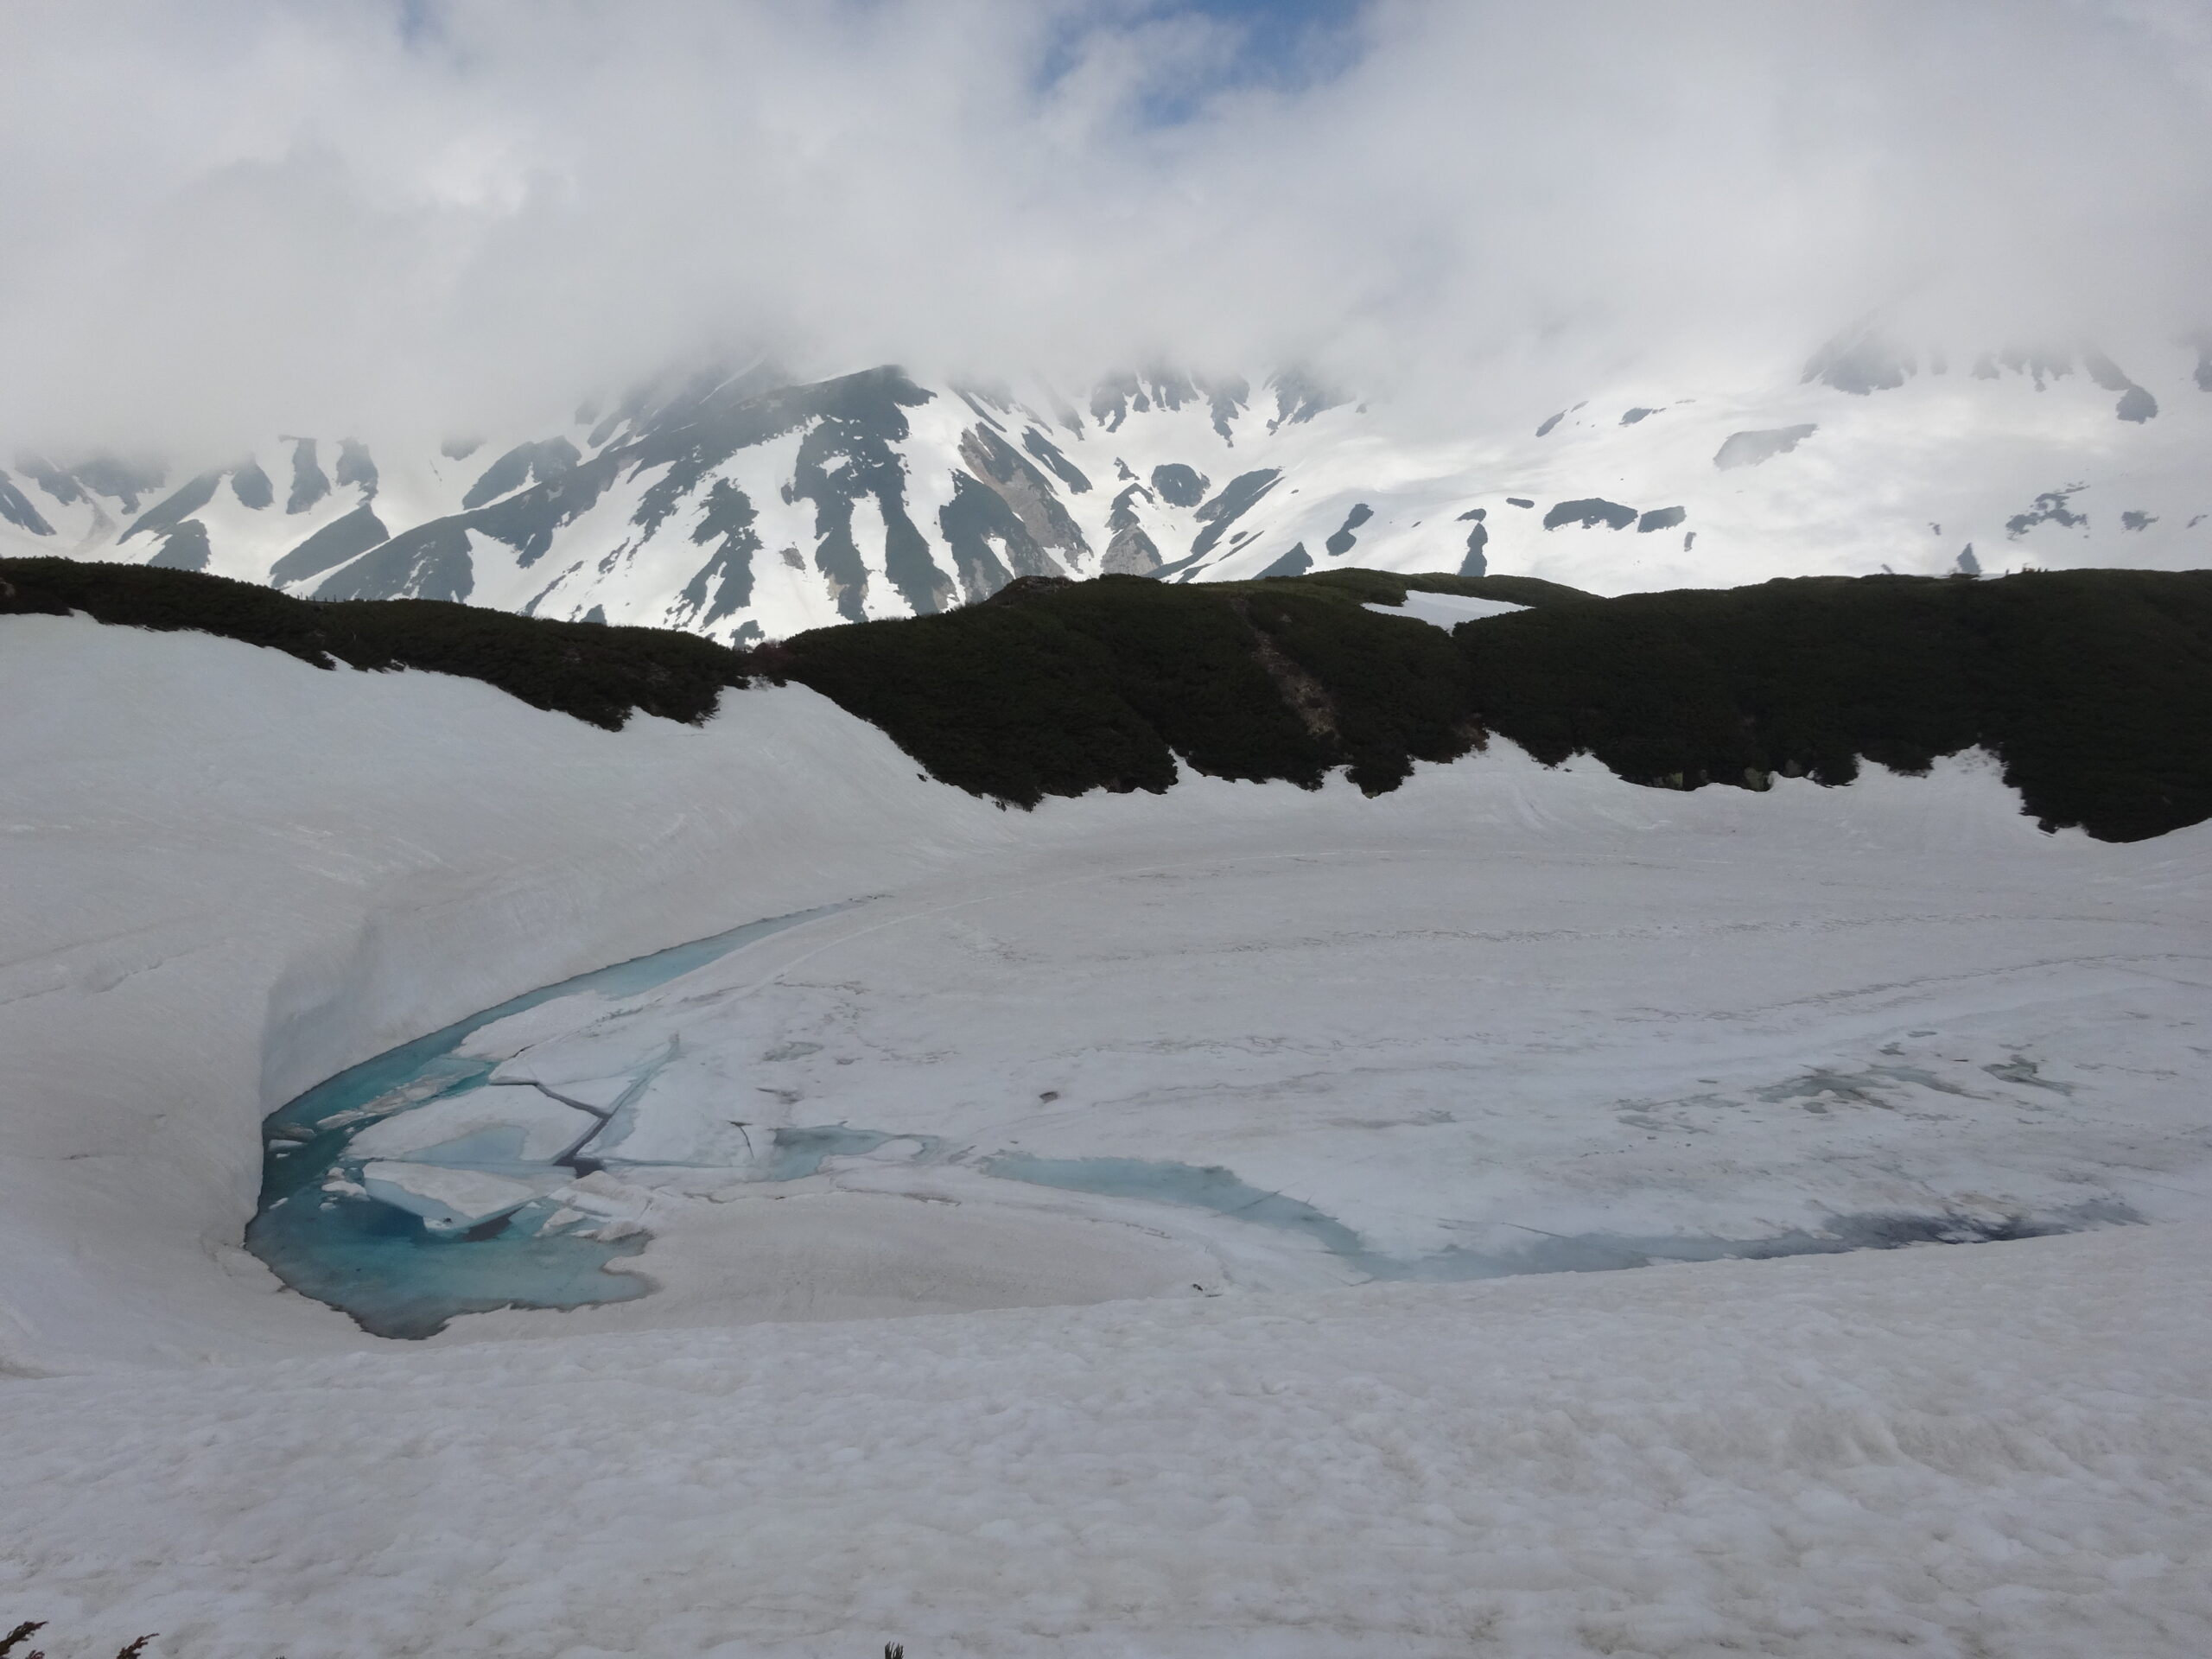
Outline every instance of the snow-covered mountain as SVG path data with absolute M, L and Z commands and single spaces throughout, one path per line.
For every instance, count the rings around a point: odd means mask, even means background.
M 1605 385 L 1510 433 L 1428 431 L 1298 374 L 1214 380 L 1170 371 L 1120 376 L 1074 397 L 1043 385 L 924 385 L 891 365 L 805 385 L 759 366 L 576 411 L 564 424 L 417 449 L 356 437 L 277 435 L 230 465 L 195 473 L 106 457 L 63 463 L 26 452 L 0 478 L 0 548 L 206 569 L 320 598 L 441 598 L 559 618 L 676 626 L 741 644 L 835 622 L 932 612 L 982 598 L 1019 575 L 1142 574 L 1181 582 L 1298 573 L 1333 565 L 1531 574 L 1602 592 L 1737 583 L 1788 575 L 2098 565 L 2186 568 L 2212 562 L 2212 344 L 2141 346 L 2127 368 L 2089 346 L 1954 353 L 1901 346 L 1870 322 L 1840 334 L 1783 385 L 1728 389 Z

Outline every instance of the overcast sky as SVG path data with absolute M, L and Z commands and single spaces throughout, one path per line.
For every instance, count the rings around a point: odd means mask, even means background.
M 499 426 L 712 350 L 766 353 L 811 374 L 899 359 L 922 372 L 1084 378 L 1113 363 L 1162 358 L 1212 368 L 1308 362 L 1371 393 L 1478 411 L 1487 391 L 1646 362 L 1670 373 L 1786 373 L 1823 334 L 1878 304 L 1936 331 L 2152 337 L 2212 324 L 2212 6 L 2197 0 L 779 0 L 776 4 L 671 0 L 9 0 L 0 16 L 0 433 L 11 442 L 220 442 L 262 433 Z

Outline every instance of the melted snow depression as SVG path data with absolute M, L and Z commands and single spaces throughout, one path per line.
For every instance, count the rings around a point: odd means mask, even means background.
M 1419 6 L 1394 0 L 876 0 L 856 5 L 136 0 L 95 13 L 34 0 L 0 16 L 0 1659 L 124 1651 L 149 1659 L 2202 1659 L 2212 1643 L 2212 23 L 2179 0 Z

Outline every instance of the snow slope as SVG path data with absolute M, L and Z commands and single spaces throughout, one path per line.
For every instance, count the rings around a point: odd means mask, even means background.
M 90 1643 L 161 1629 L 164 1654 L 853 1652 L 898 1637 L 917 1653 L 2197 1654 L 2211 1635 L 2212 1429 L 2202 1058 L 2211 829 L 2120 847 L 2037 833 L 1986 767 L 1769 791 L 1641 791 L 1592 766 L 1544 772 L 1503 746 L 1382 797 L 1187 780 L 1163 798 L 1098 796 L 1008 813 L 923 780 L 887 741 L 801 689 L 734 692 L 708 726 L 602 732 L 440 676 L 332 673 L 231 642 L 24 616 L 0 620 L 0 690 L 41 716 L 0 728 L 0 1237 L 11 1268 L 0 1285 L 0 1612 Z M 1179 1156 L 1310 1200 L 1385 1249 L 1416 1255 L 1481 1225 L 1677 1236 L 1813 1220 L 1923 1189 L 1943 1213 L 2056 1212 L 2078 1192 L 2158 1223 L 1971 1247 L 1351 1288 L 1342 1260 L 1247 1222 L 892 1157 L 715 1202 L 645 1172 L 652 1294 L 592 1311 L 474 1316 L 429 1345 L 381 1344 L 276 1284 L 237 1244 L 258 1181 L 260 1116 L 336 1068 L 538 984 L 757 918 L 859 899 L 630 1004 L 771 1114 L 1061 1156 Z M 555 1001 L 522 1037 L 544 1065 L 626 1036 Z
M 849 1659 L 898 1638 L 912 1655 L 1195 1659 L 1843 1659 L 1903 1653 L 1949 1659 L 2196 1659 L 2212 1634 L 2212 1355 L 2202 1282 L 2208 1230 L 2179 1225 L 1974 1248 L 1497 1281 L 515 1344 L 0 1385 L 0 1605 L 102 1652 L 149 1630 L 167 1656 L 706 1654 Z
M 2135 342 L 2126 370 L 2093 349 L 1916 354 L 1859 332 L 1766 385 L 1652 385 L 1627 376 L 1502 431 L 1357 402 L 1293 376 L 1210 382 L 1173 372 L 1122 376 L 1081 396 L 1034 383 L 992 390 L 916 383 L 892 366 L 799 386 L 756 366 L 520 431 L 423 453 L 404 442 L 274 439 L 207 472 L 20 455 L 0 480 L 0 551 L 181 564 L 326 598 L 430 597 L 556 617 L 683 627 L 741 644 L 836 622 L 933 611 L 984 596 L 1015 575 L 1126 572 L 1182 582 L 1290 574 L 1337 565 L 1532 575 L 1602 593 L 1735 584 L 1785 575 L 2091 565 L 2195 569 L 2212 558 L 2212 493 L 2199 461 L 2212 434 L 2212 369 L 2190 345 Z

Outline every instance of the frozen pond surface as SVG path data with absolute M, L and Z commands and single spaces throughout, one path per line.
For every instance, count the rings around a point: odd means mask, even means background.
M 636 1298 L 649 1287 L 640 1278 L 605 1269 L 644 1248 L 645 1235 L 571 1186 L 595 1166 L 584 1154 L 589 1137 L 559 1149 L 570 1161 L 530 1157 L 524 1133 L 482 1129 L 420 1146 L 409 1163 L 369 1162 L 361 1144 L 402 1117 L 424 1116 L 486 1088 L 497 1065 L 456 1052 L 478 1030 L 563 998 L 588 996 L 607 1002 L 650 992 L 758 940 L 830 912 L 817 910 L 760 921 L 538 988 L 347 1069 L 270 1115 L 264 1123 L 264 1179 L 258 1211 L 246 1233 L 247 1246 L 295 1289 L 345 1311 L 371 1333 L 403 1338 L 431 1335 L 455 1315 L 509 1306 L 559 1308 Z M 514 1205 L 490 1198 L 481 1217 L 456 1208 L 432 1171 L 484 1187 L 513 1188 Z M 546 1103 L 539 1090 L 507 1085 L 496 1092 L 527 1092 L 531 1108 Z M 391 1179 L 361 1179 L 365 1170 L 391 1172 Z M 487 1103 L 486 1117 L 517 1116 Z
M 2164 874 L 2072 882 L 2069 852 L 2004 817 L 1945 825 L 1965 845 L 1909 859 L 1785 845 L 1522 844 L 1509 860 L 1464 835 L 1368 846 L 1198 838 L 1185 852 L 925 883 L 866 904 L 766 921 L 522 996 L 335 1077 L 268 1120 L 267 1191 L 249 1243 L 289 1283 L 387 1336 L 431 1336 L 461 1313 L 468 1337 L 878 1314 L 1399 1281 L 1434 1281 L 2023 1237 L 2096 1225 L 2212 1215 L 2212 1129 L 2201 1106 L 2208 969 L 2199 929 Z M 1921 797 L 1975 787 L 1965 772 Z
M 2193 914 L 2171 912 L 2171 876 L 2069 883 L 2065 849 L 2034 859 L 1809 855 L 1740 843 L 1726 857 L 1569 847 L 1475 856 L 1463 840 L 1256 850 L 1203 841 L 1183 855 L 952 880 L 740 930 L 519 997 L 334 1078 L 269 1119 L 267 1191 L 250 1243 L 290 1284 L 386 1336 L 432 1336 L 461 1313 L 467 1338 L 754 1322 L 1414 1281 L 1440 1281 L 2019 1238 L 2093 1226 L 2212 1216 L 2212 1128 L 2201 1105 L 2208 966 Z

